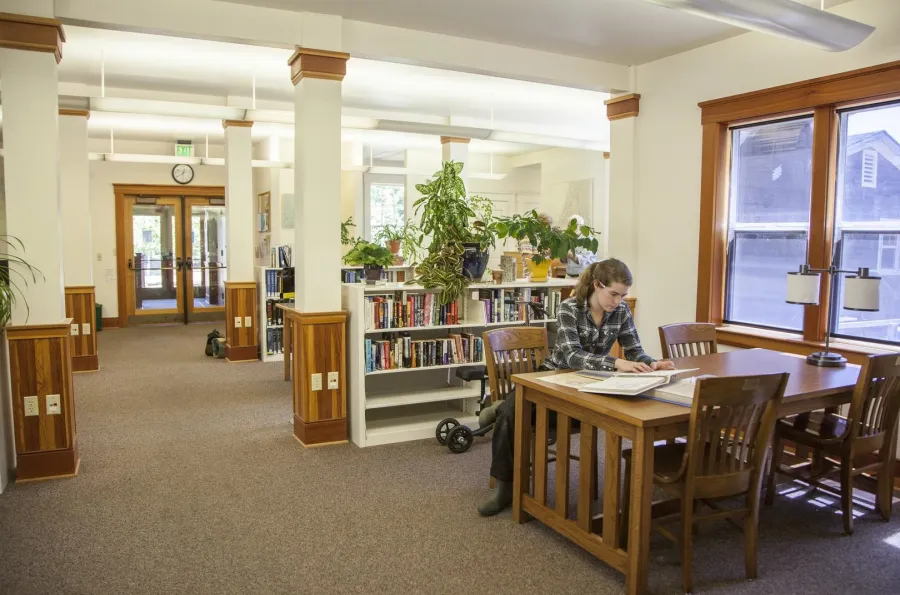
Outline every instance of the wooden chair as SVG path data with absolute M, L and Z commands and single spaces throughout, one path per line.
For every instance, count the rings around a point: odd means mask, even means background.
M 713 353 L 717 353 L 717 342 L 715 325 L 711 323 L 679 323 L 659 327 L 660 342 L 662 348 L 663 360 L 675 357 L 688 357 Z
M 771 468 L 769 474 L 765 504 L 773 503 L 775 490 L 774 476 L 776 471 L 821 487 L 820 478 L 830 472 L 831 468 L 817 469 L 814 463 L 822 461 L 822 457 L 840 457 L 841 496 L 844 530 L 849 536 L 853 531 L 852 495 L 854 475 L 877 471 L 876 507 L 885 521 L 891 520 L 895 444 L 900 406 L 900 355 L 893 353 L 868 357 L 862 367 L 846 418 L 828 410 L 812 412 L 797 425 L 797 416 L 782 420 L 777 424 Z M 782 443 L 786 440 L 814 449 L 813 462 L 796 468 L 785 467 L 777 468 L 782 449 Z M 862 455 L 870 455 L 878 451 L 877 461 L 857 467 L 857 459 Z M 803 467 L 809 467 L 810 473 L 803 473 Z
M 780 405 L 789 375 L 785 374 L 708 378 L 697 381 L 689 425 L 687 443 L 668 444 L 654 448 L 654 483 L 676 496 L 680 501 L 681 534 L 673 533 L 662 525 L 680 514 L 656 519 L 656 529 L 681 547 L 683 591 L 688 594 L 692 589 L 692 547 L 694 523 L 703 520 L 729 519 L 733 522 L 742 519 L 745 544 L 745 569 L 748 578 L 757 578 L 757 539 L 759 502 L 768 453 Z M 623 451 L 626 461 L 625 485 L 623 501 L 623 526 L 628 526 L 628 508 L 630 504 L 631 450 Z M 745 495 L 744 505 L 736 508 L 720 509 L 715 500 Z M 698 513 L 701 502 L 712 508 L 712 512 Z
M 510 378 L 514 374 L 534 372 L 541 366 L 549 351 L 546 327 L 520 327 L 518 328 L 507 328 L 483 332 L 482 336 L 486 349 L 486 361 L 492 402 L 504 399 L 508 393 L 515 388 Z

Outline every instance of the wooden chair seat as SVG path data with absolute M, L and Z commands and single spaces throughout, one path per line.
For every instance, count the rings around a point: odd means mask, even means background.
M 835 453 L 839 453 L 840 445 L 843 441 L 842 437 L 847 430 L 848 419 L 830 412 L 822 411 L 815 411 L 798 419 L 798 416 L 792 416 L 779 420 L 776 431 L 780 433 L 783 439 L 802 444 L 810 447 L 823 449 Z M 796 425 L 799 420 L 800 425 Z
M 682 469 L 686 448 L 686 443 L 675 443 L 658 446 L 654 448 L 654 480 L 659 481 L 672 481 L 677 479 Z M 622 454 L 627 466 L 631 466 L 632 454 L 632 449 L 623 449 Z

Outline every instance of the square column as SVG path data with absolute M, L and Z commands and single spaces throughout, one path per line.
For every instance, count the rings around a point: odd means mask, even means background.
M 470 138 L 442 136 L 440 138 L 442 146 L 442 162 L 453 161 L 463 163 L 464 166 L 460 176 L 468 189 L 469 161 L 469 148 Z
M 637 128 L 640 94 L 627 94 L 606 101 L 608 118 L 610 123 L 609 193 L 608 197 L 609 219 L 608 250 L 607 255 L 621 260 L 634 270 L 637 268 L 638 249 L 636 223 L 637 199 L 635 185 L 637 141 Z

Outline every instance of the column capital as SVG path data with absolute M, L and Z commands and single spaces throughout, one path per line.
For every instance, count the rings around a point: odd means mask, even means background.
M 248 128 L 252 127 L 254 123 L 253 121 L 237 120 L 223 120 L 222 122 L 223 128 L 236 127 L 244 127 Z
M 90 116 L 90 111 L 85 109 L 77 109 L 59 108 L 59 116 L 70 116 L 83 117 L 89 120 Z
M 630 93 L 625 95 L 614 97 L 604 102 L 607 107 L 607 116 L 609 121 L 634 117 L 637 117 L 639 113 L 639 105 L 641 94 Z
M 342 81 L 346 73 L 346 64 L 350 57 L 348 53 L 299 47 L 298 46 L 287 62 L 291 68 L 291 81 L 295 86 L 302 78 L 313 78 L 338 81 Z
M 0 13 L 0 47 L 13 49 L 46 52 L 54 54 L 58 64 L 62 58 L 62 45 L 66 40 L 61 21 L 56 19 L 6 13 Z
M 445 136 L 441 136 L 440 141 L 442 145 L 450 143 L 470 144 L 470 138 L 461 137 Z

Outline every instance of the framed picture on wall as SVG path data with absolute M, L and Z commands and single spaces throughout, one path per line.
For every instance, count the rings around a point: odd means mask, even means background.
M 294 194 L 290 193 L 282 194 L 281 224 L 283 228 L 294 228 L 295 224 L 295 205 Z

